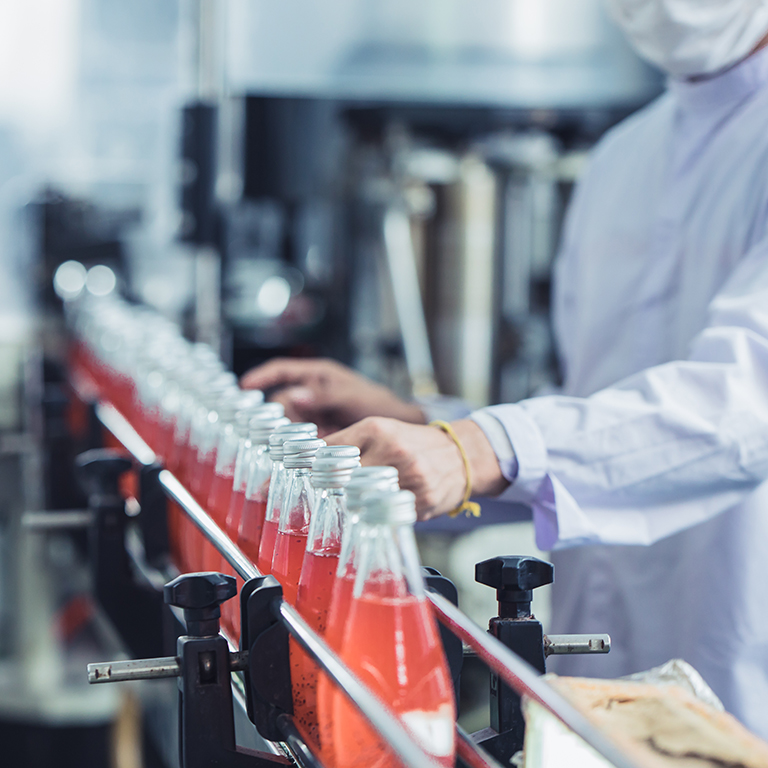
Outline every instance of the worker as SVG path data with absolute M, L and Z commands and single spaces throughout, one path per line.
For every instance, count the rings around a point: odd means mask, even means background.
M 767 0 L 609 0 L 613 14 L 639 52 L 670 75 L 666 93 L 610 131 L 597 146 L 571 202 L 555 272 L 554 323 L 565 382 L 561 393 L 485 408 L 451 424 L 468 460 L 473 493 L 530 505 L 540 549 L 552 551 L 557 576 L 553 592 L 552 632 L 609 632 L 614 642 L 609 657 L 566 657 L 557 671 L 609 678 L 646 669 L 678 656 L 696 667 L 730 711 L 758 734 L 768 739 L 768 249 L 768 8 Z M 320 420 L 326 427 L 345 426 L 327 442 L 358 444 L 366 464 L 392 464 L 400 470 L 402 485 L 416 492 L 421 518 L 447 513 L 463 501 L 467 477 L 458 443 L 445 431 L 426 424 L 425 408 L 404 401 L 337 364 L 326 361 L 275 360 L 247 374 L 246 386 L 283 386 L 279 397 L 295 417 Z

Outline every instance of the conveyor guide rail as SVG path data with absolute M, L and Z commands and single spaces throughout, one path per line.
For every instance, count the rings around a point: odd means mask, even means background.
M 476 651 L 477 655 L 515 691 L 536 701 L 617 768 L 639 768 L 608 737 L 594 726 L 524 661 L 494 637 L 473 622 L 447 599 L 429 590 L 427 596 L 438 620 Z M 274 609 L 277 617 L 306 651 L 311 654 L 326 673 L 344 692 L 398 756 L 410 768 L 442 768 L 413 739 L 390 708 L 351 673 L 339 658 L 318 635 L 313 632 L 295 609 L 284 601 L 276 602 Z M 246 581 L 263 575 L 211 518 L 171 472 L 163 469 L 157 477 L 166 494 L 180 506 L 189 518 L 242 578 Z M 100 401 L 95 407 L 97 417 L 140 465 L 150 466 L 158 460 L 154 453 L 117 409 Z M 457 726 L 457 750 L 460 758 L 473 768 L 495 768 L 498 764 L 477 747 L 468 735 Z

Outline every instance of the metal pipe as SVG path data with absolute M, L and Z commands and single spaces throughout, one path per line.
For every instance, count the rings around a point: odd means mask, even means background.
M 438 620 L 465 642 L 475 648 L 480 658 L 511 687 L 519 694 L 535 700 L 617 768 L 639 768 L 613 742 L 597 729 L 563 697 L 544 681 L 533 668 L 494 637 L 473 622 L 455 606 L 439 594 L 428 590 L 427 595 L 435 610 Z
M 608 634 L 564 634 L 560 635 L 544 635 L 544 646 L 545 656 L 556 655 L 591 654 L 608 654 L 611 649 L 611 640 Z
M 80 528 L 89 527 L 94 521 L 93 511 L 85 510 L 64 510 L 60 511 L 32 511 L 24 512 L 21 519 L 22 528 L 35 531 Z
M 314 633 L 294 608 L 283 600 L 274 606 L 278 616 L 303 648 L 312 655 L 321 667 L 364 716 L 403 762 L 410 768 L 439 768 L 439 764 L 418 745 L 391 709 L 353 675 L 334 652 Z
M 157 462 L 157 456 L 120 412 L 113 406 L 99 401 L 95 406 L 96 415 L 99 420 L 118 440 L 139 463 L 145 466 L 149 466 Z
M 470 735 L 457 724 L 456 727 L 456 740 L 457 756 L 471 768 L 500 768 L 500 764 L 492 758 L 473 741 Z
M 114 661 L 91 663 L 87 665 L 88 682 L 91 684 L 177 677 L 182 673 L 179 658 L 175 656 L 151 659 Z
M 323 768 L 323 764 L 311 747 L 302 737 L 292 717 L 286 714 L 280 714 L 277 719 L 277 726 L 284 738 L 285 743 L 291 751 L 291 755 L 301 768 Z
M 178 503 L 204 535 L 225 558 L 243 579 L 247 580 L 263 575 L 231 540 L 227 535 L 210 517 L 172 473 L 167 470 L 162 470 L 158 476 L 159 482 L 171 497 Z

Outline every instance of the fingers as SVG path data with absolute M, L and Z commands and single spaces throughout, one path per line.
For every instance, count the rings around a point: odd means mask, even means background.
M 316 418 L 315 399 L 312 389 L 301 386 L 289 386 L 281 390 L 275 392 L 269 397 L 270 401 L 279 403 L 283 405 L 286 416 L 292 421 L 310 421 Z
M 325 361 L 316 359 L 284 358 L 275 358 L 246 372 L 241 379 L 241 385 L 247 389 L 266 389 L 283 386 L 304 384 L 310 379 L 319 375 L 325 366 Z
M 391 419 L 374 417 L 366 419 L 325 438 L 328 445 L 347 444 L 357 445 L 361 451 L 361 462 L 364 466 L 379 465 L 393 466 L 398 469 L 401 488 L 411 490 L 416 496 L 416 508 L 420 519 L 426 519 L 452 510 L 461 500 L 466 482 L 462 458 L 454 442 L 443 432 L 430 427 L 413 425 Z
M 373 438 L 371 434 L 371 423 L 379 419 L 369 418 L 356 423 L 346 428 L 335 432 L 324 437 L 328 445 L 354 445 L 361 449 L 361 463 L 364 465 L 371 465 L 370 457 L 371 449 L 373 446 Z

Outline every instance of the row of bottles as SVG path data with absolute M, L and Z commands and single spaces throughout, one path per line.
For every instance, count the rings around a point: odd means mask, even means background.
M 73 376 L 87 379 L 101 397 L 118 408 L 157 455 L 260 571 L 274 575 L 283 586 L 283 596 L 368 687 L 388 702 L 423 748 L 448 767 L 454 764 L 455 704 L 451 680 L 434 618 L 427 602 L 413 530 L 416 517 L 413 494 L 399 490 L 397 470 L 390 467 L 360 467 L 360 450 L 354 446 L 327 446 L 312 423 L 290 423 L 277 403 L 265 403 L 261 392 L 243 391 L 208 346 L 186 342 L 174 327 L 149 311 L 113 301 L 70 308 L 76 337 L 72 358 Z M 391 750 L 304 651 L 291 640 L 290 657 L 295 719 L 302 733 L 329 768 L 389 768 L 401 765 Z M 207 570 L 233 573 L 229 565 L 174 503 L 168 503 L 168 520 L 172 559 L 181 572 Z M 233 599 L 222 607 L 222 627 L 233 640 L 240 637 L 239 604 Z

